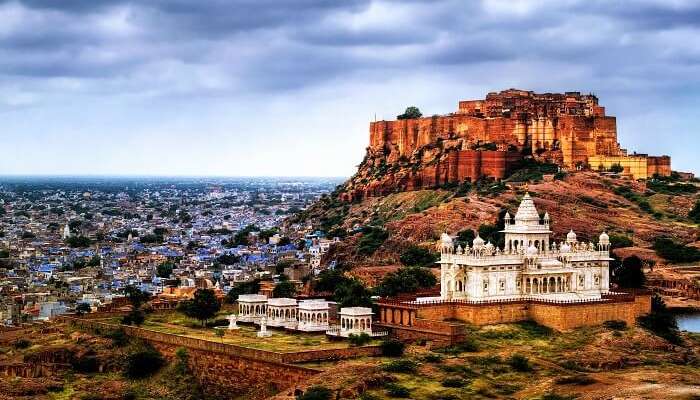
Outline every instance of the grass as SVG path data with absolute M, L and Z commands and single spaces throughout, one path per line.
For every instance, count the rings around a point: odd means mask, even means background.
M 262 339 L 257 337 L 258 327 L 239 324 L 240 329 L 236 331 L 226 331 L 222 338 L 215 336 L 213 328 L 202 328 L 199 323 L 179 313 L 163 313 L 148 315 L 141 328 L 164 333 L 179 335 L 221 343 L 235 345 L 255 349 L 278 352 L 294 352 L 308 350 L 320 350 L 345 348 L 349 347 L 348 341 L 330 341 L 324 333 L 290 333 L 270 327 L 267 330 L 273 333 L 271 337 Z M 118 319 L 111 319 L 110 323 L 118 323 Z M 220 314 L 216 318 L 222 318 L 226 314 Z M 370 345 L 378 344 L 375 340 Z

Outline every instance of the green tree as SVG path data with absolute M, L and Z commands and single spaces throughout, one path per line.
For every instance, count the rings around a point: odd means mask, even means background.
M 634 245 L 632 239 L 625 235 L 611 234 L 609 238 L 612 250 L 613 249 L 628 247 L 632 247 Z
M 286 279 L 277 283 L 273 291 L 273 297 L 278 298 L 282 297 L 291 298 L 296 296 L 297 290 L 296 285 L 292 282 Z
M 376 289 L 377 294 L 381 296 L 390 297 L 405 293 L 413 293 L 421 289 L 432 287 L 436 285 L 437 280 L 430 269 L 422 267 L 404 267 L 396 271 L 386 275 Z
M 697 200 L 692 210 L 689 212 L 688 217 L 690 219 L 694 222 L 698 224 L 700 224 L 700 200 Z
M 463 248 L 467 245 L 471 246 L 472 243 L 475 238 L 475 234 L 473 230 L 471 229 L 467 229 L 463 230 L 458 233 L 456 238 L 457 244 L 462 246 Z
M 76 305 L 76 312 L 78 315 L 82 315 L 91 311 L 91 308 L 89 304 L 87 303 L 81 302 Z
M 260 289 L 260 279 L 256 279 L 252 280 L 253 281 L 235 283 L 229 291 L 226 296 L 226 303 L 232 304 L 236 302 L 239 295 L 246 294 L 253 294 L 257 293 Z
M 132 309 L 137 310 L 141 309 L 142 305 L 146 302 L 150 300 L 150 294 L 139 289 L 134 286 L 130 285 L 123 289 L 132 307 Z
M 173 271 L 174 267 L 173 263 L 169 262 L 163 262 L 157 266 L 156 273 L 156 275 L 160 278 L 169 278 L 171 275 Z
M 157 372 L 165 363 L 164 359 L 158 351 L 148 344 L 144 343 L 139 343 L 126 355 L 125 362 L 125 368 L 124 372 L 127 377 L 139 379 L 150 376 Z
M 351 279 L 344 276 L 341 272 L 336 269 L 327 269 L 318 274 L 317 278 L 313 283 L 313 288 L 315 292 L 332 292 L 341 284 L 347 283 Z
M 101 262 L 101 257 L 98 255 L 94 255 L 96 256 L 91 257 L 89 261 L 87 262 L 86 266 L 91 267 L 95 267 L 99 266 Z
M 688 246 L 678 243 L 667 237 L 657 238 L 654 244 L 654 249 L 658 255 L 669 261 L 681 263 L 690 262 L 695 262 L 700 260 L 700 252 L 697 248 Z
M 234 254 L 223 254 L 216 258 L 216 260 L 220 263 L 226 265 L 234 265 L 240 261 L 240 257 Z
M 292 266 L 295 264 L 296 260 L 292 259 L 287 259 L 283 260 L 279 260 L 275 266 L 275 273 L 278 274 L 282 274 L 284 273 L 284 269 Z
M 90 239 L 84 236 L 80 235 L 81 236 L 71 236 L 69 237 L 65 240 L 66 244 L 72 248 L 82 248 L 89 247 L 91 243 Z
M 386 230 L 379 228 L 371 227 L 367 227 L 363 229 L 363 233 L 358 241 L 357 250 L 360 255 L 369 256 L 373 254 L 386 240 L 389 236 L 389 234 Z
M 335 289 L 333 298 L 338 303 L 340 307 L 371 307 L 372 303 L 371 294 L 365 286 L 359 281 L 355 279 L 348 279 L 338 285 Z
M 439 259 L 439 255 L 436 253 L 424 248 L 417 246 L 413 245 L 400 254 L 400 261 L 406 266 L 423 266 L 425 267 L 434 266 L 435 262 Z
M 214 291 L 210 289 L 198 289 L 194 294 L 193 299 L 182 302 L 179 304 L 178 308 L 182 313 L 191 318 L 199 320 L 202 324 L 203 327 L 208 319 L 213 318 L 220 309 L 221 305 L 219 301 L 216 297 Z
M 643 265 L 642 261 L 638 256 L 634 255 L 624 259 L 620 267 L 615 270 L 613 282 L 618 284 L 619 287 L 624 288 L 642 288 L 645 283 L 645 276 L 642 269 Z
M 397 116 L 397 119 L 401 120 L 408 119 L 414 119 L 422 117 L 422 114 L 418 107 L 412 106 L 408 106 L 410 107 L 407 107 L 404 113 Z
M 617 164 L 613 164 L 609 169 L 610 172 L 616 173 L 620 173 L 624 172 L 624 167 L 622 167 L 618 162 Z
M 330 389 L 323 386 L 313 386 L 308 389 L 304 393 L 297 396 L 297 400 L 332 400 L 332 392 Z

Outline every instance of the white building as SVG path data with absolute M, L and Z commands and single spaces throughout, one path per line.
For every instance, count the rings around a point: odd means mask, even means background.
M 346 337 L 352 334 L 356 334 L 365 333 L 371 336 L 372 334 L 372 309 L 365 307 L 342 307 L 339 313 L 340 327 L 340 336 Z
M 328 301 L 320 299 L 313 299 L 309 300 L 303 300 L 298 303 L 298 321 L 297 330 L 308 332 L 325 332 L 329 327 L 329 305 Z
M 297 314 L 297 303 L 296 299 L 290 298 L 270 298 L 267 302 L 267 326 L 284 327 L 292 329 L 296 328 L 297 322 L 296 318 Z
M 266 315 L 266 312 L 268 300 L 267 296 L 255 294 L 244 294 L 238 296 L 238 308 L 239 312 L 238 317 L 238 321 L 241 322 L 255 323 L 259 322 L 260 318 Z
M 508 213 L 505 217 L 505 245 L 503 249 L 486 242 L 477 235 L 473 242 L 473 246 L 462 249 L 460 245 L 455 249 L 452 238 L 444 232 L 438 245 L 441 255 L 441 298 L 445 300 L 455 299 L 486 301 L 503 299 L 536 298 L 555 300 L 599 299 L 609 288 L 609 239 L 606 233 L 601 233 L 598 245 L 578 242 L 574 231 L 569 232 L 565 243 L 558 244 L 550 241 L 550 224 L 549 215 L 545 214 L 542 220 L 530 196 L 525 194 L 513 221 Z

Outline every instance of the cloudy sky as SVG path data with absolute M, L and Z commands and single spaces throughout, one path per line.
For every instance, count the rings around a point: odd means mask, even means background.
M 0 3 L 0 174 L 264 175 L 346 176 L 353 173 L 368 143 L 368 122 L 374 118 L 392 118 L 408 105 L 417 105 L 426 115 L 452 112 L 460 99 L 482 98 L 486 92 L 513 87 L 534 90 L 595 92 L 610 114 L 617 116 L 620 141 L 624 147 L 641 152 L 672 155 L 675 169 L 700 172 L 700 111 L 700 5 L 697 1 L 669 0 L 622 1 L 598 0 L 515 1 L 409 0 L 276 0 L 25 0 Z

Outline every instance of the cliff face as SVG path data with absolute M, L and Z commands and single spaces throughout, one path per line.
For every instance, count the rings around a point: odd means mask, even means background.
M 617 144 L 616 117 L 607 116 L 595 96 L 571 92 L 560 94 L 538 94 L 527 91 L 512 89 L 488 94 L 484 100 L 461 101 L 457 112 L 446 115 L 391 121 L 370 122 L 367 153 L 357 172 L 344 187 L 341 200 L 354 200 L 396 192 L 430 188 L 488 177 L 498 179 L 505 178 L 523 156 L 531 156 L 537 159 L 555 163 L 570 170 L 588 164 L 590 156 L 626 158 L 626 152 Z

